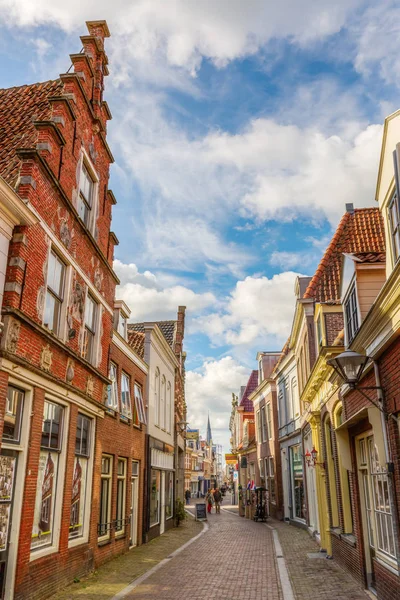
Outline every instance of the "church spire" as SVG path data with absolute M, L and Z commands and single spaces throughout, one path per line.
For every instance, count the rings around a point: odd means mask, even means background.
M 212 437 L 210 421 L 209 412 L 208 414 L 207 432 L 206 439 L 207 443 L 209 446 L 212 440 Z

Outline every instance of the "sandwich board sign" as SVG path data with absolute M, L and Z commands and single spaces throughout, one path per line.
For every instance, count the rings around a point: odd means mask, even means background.
M 195 506 L 195 519 L 199 521 L 206 520 L 207 520 L 206 505 L 205 503 L 197 503 Z

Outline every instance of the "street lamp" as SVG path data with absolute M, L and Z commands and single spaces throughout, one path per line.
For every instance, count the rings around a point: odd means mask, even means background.
M 180 421 L 176 423 L 179 429 L 179 432 L 183 434 L 187 427 L 187 425 L 190 423 L 186 421 Z
M 369 357 L 349 350 L 346 351 L 333 358 L 326 361 L 328 365 L 332 366 L 339 375 L 349 386 L 354 388 L 360 380 L 363 372 L 370 359 Z
M 308 449 L 306 453 L 305 452 L 305 457 L 306 463 L 308 467 L 314 467 L 318 465 L 325 469 L 325 462 L 317 462 L 318 451 L 316 450 L 314 446 L 311 452 Z

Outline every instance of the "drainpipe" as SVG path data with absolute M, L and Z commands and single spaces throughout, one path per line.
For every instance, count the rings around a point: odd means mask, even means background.
M 395 487 L 393 479 L 394 473 L 394 468 L 391 449 L 388 440 L 388 416 L 383 412 L 386 408 L 384 400 L 384 395 L 381 382 L 378 363 L 373 361 L 374 370 L 378 401 L 380 408 L 381 423 L 383 434 L 387 467 L 387 475 L 389 498 L 390 506 L 393 519 L 394 541 L 396 553 L 398 570 L 400 570 L 400 549 L 398 513 L 396 502 Z

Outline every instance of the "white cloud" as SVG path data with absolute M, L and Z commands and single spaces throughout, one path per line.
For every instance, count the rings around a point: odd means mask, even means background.
M 186 372 L 186 399 L 188 407 L 188 416 L 189 426 L 193 428 L 199 428 L 204 437 L 206 433 L 207 415 L 209 410 L 214 442 L 223 444 L 225 452 L 229 451 L 229 419 L 231 410 L 232 392 L 238 394 L 241 386 L 246 384 L 251 371 L 230 356 L 226 356 L 220 359 L 205 361 L 200 369 Z
M 285 269 L 292 269 L 298 267 L 306 268 L 313 264 L 316 258 L 314 254 L 307 252 L 297 252 L 279 251 L 275 251 L 271 254 L 269 262 L 272 266 L 276 266 Z
M 158 277 L 149 271 L 140 273 L 135 264 L 125 264 L 117 259 L 114 263 L 114 268 L 121 281 L 121 285 L 117 288 L 116 297 L 125 301 L 131 310 L 131 320 L 135 322 L 171 319 L 176 318 L 177 308 L 181 305 L 186 306 L 189 313 L 201 313 L 205 308 L 218 305 L 213 293 L 207 292 L 198 294 L 181 284 L 163 288 Z
M 243 280 L 238 282 L 227 300 L 223 310 L 194 319 L 192 326 L 193 331 L 201 331 L 208 335 L 213 344 L 220 346 L 226 344 L 239 347 L 252 348 L 258 343 L 259 347 L 280 350 L 290 331 L 293 316 L 294 304 L 294 281 L 299 274 L 289 271 L 275 275 L 271 278 L 263 277 L 247 277 Z

